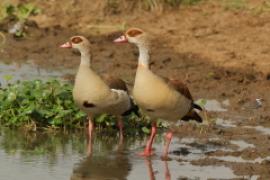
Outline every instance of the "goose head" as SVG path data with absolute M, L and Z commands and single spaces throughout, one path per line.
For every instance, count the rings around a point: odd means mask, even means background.
M 128 43 L 126 42 L 132 43 L 138 46 L 144 46 L 148 45 L 149 41 L 148 43 L 148 38 L 147 33 L 146 33 L 142 30 L 138 28 L 131 28 L 127 30 L 123 35 L 113 41 L 116 43 Z
M 82 53 L 84 53 L 89 51 L 90 45 L 89 41 L 84 37 L 82 36 L 74 36 L 70 38 L 70 40 L 65 43 L 59 46 L 62 48 L 71 48 L 79 50 Z

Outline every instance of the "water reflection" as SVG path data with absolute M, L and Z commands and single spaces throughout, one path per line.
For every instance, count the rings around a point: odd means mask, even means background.
M 29 180 L 36 179 L 42 180 L 55 179 L 69 179 L 71 170 L 74 164 L 79 159 L 85 155 L 85 138 L 83 133 L 68 134 L 60 133 L 55 134 L 51 133 L 27 133 L 18 130 L 2 129 L 0 136 L 0 179 L 4 178 L 5 179 L 25 179 Z
M 146 158 L 145 161 L 146 166 L 148 170 L 149 179 L 152 180 L 156 180 L 155 173 L 153 169 L 152 163 L 152 159 L 150 158 Z M 167 180 L 171 180 L 171 176 L 168 164 L 168 161 L 163 161 L 164 165 L 164 179 Z
M 63 133 L 28 133 L 24 131 L 17 130 L 1 129 L 0 144 L 1 150 L 3 150 L 9 155 L 17 154 L 23 157 L 28 156 L 40 156 L 45 155 L 54 161 L 56 154 L 60 153 L 64 155 L 68 155 L 70 151 L 75 152 L 82 155 L 84 152 L 84 148 L 85 144 L 84 139 L 84 133 L 79 133 L 71 134 L 71 135 Z
M 163 161 L 159 158 L 162 154 L 162 138 L 158 138 L 154 145 L 155 151 L 155 155 L 149 159 L 141 158 L 136 154 L 144 148 L 144 139 L 137 136 L 133 137 L 126 137 L 124 143 L 119 143 L 119 139 L 116 132 L 108 135 L 103 133 L 95 133 L 93 140 L 92 154 L 87 157 L 87 145 L 86 134 L 83 130 L 77 133 L 27 133 L 16 130 L 5 129 L 0 131 L 0 179 L 5 176 L 5 179 L 22 179 L 33 180 L 39 178 L 39 180 L 55 179 L 60 180 L 64 179 L 79 180 L 88 180 L 92 179 L 109 180 L 136 180 L 140 179 L 161 180 L 168 180 L 180 178 L 199 178 L 203 179 L 212 178 L 238 178 L 230 168 L 222 166 L 198 166 L 190 164 L 193 159 L 191 155 L 195 155 L 199 158 L 205 158 L 205 152 L 209 151 L 210 146 L 205 146 L 206 150 L 200 150 L 201 147 L 185 141 L 179 142 L 179 139 L 173 139 L 171 152 L 174 152 L 183 146 L 191 153 L 187 154 L 183 153 L 178 154 L 170 153 L 171 161 Z M 222 148 L 217 145 L 217 149 Z
M 108 136 L 102 136 L 104 135 L 97 132 L 93 143 L 88 143 L 88 147 L 87 152 L 89 152 L 89 148 L 91 149 L 91 153 L 86 157 L 76 164 L 71 177 L 70 180 L 77 180 L 100 179 L 126 179 L 131 169 L 131 164 L 128 157 L 128 144 L 132 143 L 133 139 L 128 139 L 124 145 L 122 141 L 119 141 L 119 138 L 114 135 Z
M 114 151 L 104 154 L 103 153 L 99 154 L 92 154 L 92 155 L 85 158 L 74 167 L 73 173 L 70 179 L 73 180 L 79 180 L 108 179 L 112 180 L 114 179 L 118 180 L 127 179 L 128 174 L 131 169 L 131 164 L 129 160 L 128 155 L 123 152 L 119 151 L 113 152 Z

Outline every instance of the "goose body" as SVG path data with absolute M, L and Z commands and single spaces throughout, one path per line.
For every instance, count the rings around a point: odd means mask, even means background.
M 123 127 L 122 116 L 128 112 L 132 111 L 134 107 L 136 108 L 132 102 L 128 94 L 125 82 L 120 79 L 108 76 L 105 77 L 105 79 L 101 78 L 91 67 L 90 43 L 85 37 L 81 36 L 74 36 L 67 42 L 60 47 L 65 48 L 71 48 L 78 49 L 81 54 L 81 60 L 79 68 L 75 78 L 75 82 L 73 92 L 73 98 L 77 106 L 82 110 L 88 114 L 89 124 L 88 130 L 89 134 L 88 155 L 92 154 L 91 153 L 91 140 L 93 128 L 93 120 L 94 116 L 105 113 L 111 115 L 115 115 L 118 120 L 118 126 L 120 130 L 120 143 L 123 139 Z
M 135 81 L 133 91 L 133 95 L 136 102 L 143 110 L 147 115 L 154 119 L 159 118 L 166 120 L 172 121 L 176 121 L 186 115 L 190 110 L 192 101 L 181 94 L 168 85 L 167 82 L 155 74 L 149 69 L 139 66 L 136 73 Z
M 80 65 L 78 72 L 75 79 L 75 83 L 73 93 L 74 100 L 78 107 L 84 111 L 93 115 L 97 115 L 103 113 L 107 113 L 113 115 L 121 115 L 127 111 L 131 108 L 131 104 L 129 96 L 125 90 L 119 89 L 111 89 L 98 74 L 88 67 L 84 65 Z
M 194 109 L 195 108 L 201 110 L 201 108 L 193 103 L 193 99 L 190 93 L 188 88 L 179 80 L 169 80 L 164 79 L 152 72 L 149 66 L 149 61 L 150 57 L 149 50 L 150 43 L 147 37 L 147 34 L 140 29 L 136 28 L 130 28 L 126 33 L 114 41 L 115 43 L 129 42 L 134 44 L 138 47 L 139 51 L 138 66 L 136 73 L 135 81 L 133 89 L 133 96 L 136 103 L 144 112 L 147 115 L 151 118 L 153 122 L 152 126 L 151 135 L 147 143 L 146 147 L 144 151 L 141 155 L 146 156 L 150 156 L 152 153 L 152 145 L 154 138 L 156 134 L 156 126 L 155 119 L 160 118 L 169 121 L 176 121 L 180 119 L 187 121 L 193 119 L 198 122 L 202 122 L 201 118 Z M 167 157 L 169 145 L 171 141 L 172 137 L 172 132 L 168 132 L 166 135 L 167 140 L 164 151 L 163 156 Z

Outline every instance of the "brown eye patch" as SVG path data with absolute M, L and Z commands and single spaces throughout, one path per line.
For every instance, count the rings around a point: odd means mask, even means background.
M 77 44 L 83 41 L 82 38 L 78 37 L 73 37 L 71 40 L 72 43 Z
M 137 29 L 132 29 L 128 30 L 126 34 L 130 37 L 137 37 L 135 36 L 139 35 L 143 33 L 141 30 Z

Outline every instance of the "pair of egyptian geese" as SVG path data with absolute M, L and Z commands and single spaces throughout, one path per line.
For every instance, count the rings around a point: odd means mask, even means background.
M 157 130 L 155 120 L 158 118 L 174 122 L 180 119 L 185 120 L 195 120 L 198 122 L 202 122 L 201 118 L 194 109 L 202 110 L 198 105 L 194 104 L 192 97 L 187 87 L 180 80 L 171 80 L 162 78 L 152 72 L 149 66 L 150 53 L 149 50 L 150 43 L 147 34 L 143 30 L 136 28 L 130 28 L 121 36 L 113 41 L 116 43 L 124 43 L 128 42 L 134 44 L 138 47 L 139 51 L 138 65 L 132 94 L 135 102 L 145 114 L 149 116 L 153 120 L 151 131 L 151 135 L 143 152 L 139 154 L 146 156 L 152 156 L 152 144 Z M 118 117 L 118 124 L 121 137 L 123 136 L 123 128 L 122 117 L 125 113 L 130 111 L 134 106 L 132 100 L 127 91 L 126 84 L 120 79 L 110 77 L 102 78 L 91 68 L 91 60 L 90 43 L 85 37 L 79 36 L 73 36 L 69 41 L 59 47 L 66 48 L 73 48 L 79 50 L 81 54 L 81 62 L 75 79 L 75 83 L 73 91 L 73 97 L 75 102 L 81 110 L 85 111 L 88 115 L 89 125 L 88 129 L 90 141 L 92 136 L 93 126 L 93 117 L 98 114 L 105 113 Z M 163 156 L 167 157 L 169 147 L 172 137 L 172 132 L 170 131 L 165 135 L 166 141 L 164 149 Z

